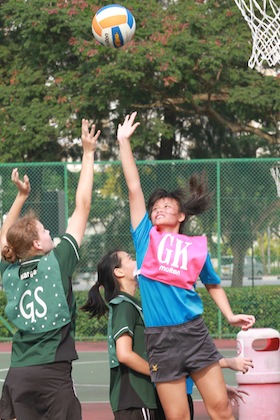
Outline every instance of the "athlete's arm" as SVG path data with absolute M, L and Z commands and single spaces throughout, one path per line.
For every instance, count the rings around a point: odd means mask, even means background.
M 255 322 L 255 318 L 253 315 L 241 314 L 233 314 L 232 310 L 229 303 L 228 299 L 224 290 L 219 284 L 205 284 L 205 288 L 206 287 L 209 294 L 230 324 L 237 327 L 242 327 L 243 330 L 247 330 L 252 327 Z
M 227 368 L 231 369 L 235 371 L 239 371 L 243 373 L 247 373 L 250 367 L 252 368 L 254 367 L 252 359 L 242 357 L 238 356 L 239 357 L 224 358 L 219 360 L 219 363 L 222 368 Z
M 81 172 L 76 192 L 76 204 L 74 212 L 70 219 L 66 232 L 72 235 L 76 239 L 78 246 L 80 246 L 83 238 L 91 206 L 94 172 L 94 154 L 96 147 L 97 140 L 100 134 L 100 129 L 95 134 L 95 125 L 92 125 L 90 129 L 88 120 L 84 119 L 82 121 L 82 140 L 83 152 Z
M 133 155 L 130 142 L 131 137 L 140 123 L 138 122 L 134 123 L 135 118 L 137 113 L 136 112 L 126 116 L 123 124 L 119 124 L 117 132 L 117 139 L 119 143 L 120 151 L 120 157 L 128 191 L 130 210 L 131 223 L 133 230 L 137 227 L 143 218 L 146 212 L 145 200 L 141 186 L 139 174 Z
M 150 376 L 150 372 L 148 362 L 136 353 L 133 351 L 132 342 L 132 337 L 127 333 L 125 333 L 116 340 L 116 354 L 119 362 L 127 366 L 131 369 L 135 371 L 145 375 Z
M 23 180 L 20 180 L 19 177 L 18 169 L 14 168 L 12 172 L 11 179 L 16 186 L 18 190 L 18 192 L 6 218 L 2 226 L 0 236 L 1 250 L 6 244 L 6 235 L 8 230 L 11 226 L 19 217 L 24 204 L 28 197 L 31 189 L 28 176 L 24 174 Z

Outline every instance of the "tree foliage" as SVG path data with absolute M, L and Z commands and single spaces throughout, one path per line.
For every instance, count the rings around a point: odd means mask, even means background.
M 100 143 L 100 157 L 105 160 L 116 157 L 115 136 L 116 126 L 126 113 L 137 109 L 142 125 L 134 139 L 134 149 L 138 158 L 176 159 L 188 156 L 199 157 L 255 156 L 256 147 L 264 146 L 273 157 L 279 153 L 280 79 L 276 76 L 267 76 L 247 67 L 247 62 L 251 53 L 251 34 L 237 7 L 230 0 L 186 1 L 122 1 L 135 15 L 137 27 L 133 41 L 120 49 L 112 49 L 101 46 L 94 39 L 91 32 L 91 21 L 94 14 L 105 3 L 100 1 L 70 0 L 2 0 L 0 11 L 1 36 L 0 57 L 0 121 L 1 125 L 0 160 L 5 162 L 20 161 L 52 161 L 70 157 L 77 158 L 80 154 L 77 140 L 80 135 L 80 121 L 82 117 L 93 118 L 103 133 Z

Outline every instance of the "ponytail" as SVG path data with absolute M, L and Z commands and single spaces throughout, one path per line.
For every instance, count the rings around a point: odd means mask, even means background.
M 85 312 L 89 312 L 89 317 L 90 319 L 94 317 L 96 315 L 98 319 L 104 315 L 105 315 L 108 310 L 108 308 L 100 293 L 100 283 L 97 281 L 92 287 L 89 292 L 87 301 L 84 305 L 80 307 L 81 310 Z
M 114 273 L 115 268 L 119 268 L 121 266 L 121 262 L 118 255 L 119 250 L 113 250 L 104 255 L 98 264 L 97 271 L 98 280 L 90 290 L 88 294 L 88 298 L 87 301 L 80 309 L 85 312 L 89 312 L 89 317 L 91 318 L 97 316 L 98 319 L 104 315 L 105 315 L 108 310 L 108 306 L 107 305 L 112 299 L 118 295 L 120 291 L 120 287 Z M 104 293 L 105 301 L 100 293 L 100 286 L 104 287 Z
M 17 256 L 15 251 L 12 246 L 6 245 L 5 245 L 2 250 L 1 253 L 3 259 L 8 262 L 13 263 L 20 259 Z

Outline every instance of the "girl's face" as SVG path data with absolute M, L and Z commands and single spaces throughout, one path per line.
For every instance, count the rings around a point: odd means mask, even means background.
M 121 267 L 120 267 L 123 272 L 123 274 L 126 279 L 130 279 L 134 281 L 134 275 L 136 267 L 136 261 L 132 259 L 132 257 L 127 253 L 123 251 L 119 251 L 118 254 L 119 258 L 121 262 Z
M 180 223 L 185 219 L 185 214 L 179 211 L 179 207 L 177 202 L 174 198 L 162 198 L 155 202 L 151 212 L 151 218 L 152 224 L 158 227 L 162 231 L 168 231 L 179 232 Z
M 38 235 L 38 239 L 35 241 L 35 245 L 38 250 L 42 251 L 43 254 L 47 254 L 49 252 L 54 248 L 54 244 L 52 238 L 51 238 L 49 230 L 46 230 L 41 222 L 37 221 L 36 222 Z

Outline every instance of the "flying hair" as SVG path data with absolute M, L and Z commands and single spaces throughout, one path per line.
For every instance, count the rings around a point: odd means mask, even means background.
M 187 189 L 179 188 L 175 190 L 170 192 L 164 189 L 156 189 L 151 195 L 148 201 L 148 205 L 147 205 L 149 217 L 151 217 L 151 213 L 154 206 L 157 201 L 163 198 L 169 198 L 173 199 L 178 203 L 179 211 L 184 213 L 186 217 L 184 221 L 180 225 L 179 233 L 182 233 L 184 226 L 186 222 L 191 216 L 195 216 L 199 215 L 203 213 L 210 208 L 211 204 L 211 194 L 208 190 L 208 183 L 206 173 L 202 172 L 201 174 L 193 173 L 189 180 L 189 184 Z

